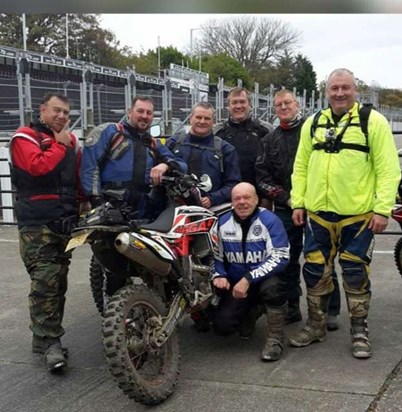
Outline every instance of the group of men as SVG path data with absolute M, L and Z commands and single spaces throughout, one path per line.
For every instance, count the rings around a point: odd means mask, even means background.
M 44 354 L 48 368 L 52 371 L 66 367 L 67 350 L 61 346 L 60 338 L 64 332 L 62 325 L 70 253 L 64 250 L 79 212 L 105 202 L 105 189 L 125 189 L 126 200 L 138 213 L 137 218 L 145 217 L 151 200 L 148 195 L 150 184 L 158 185 L 163 175 L 172 169 L 209 176 L 212 182 L 212 190 L 202 193 L 202 205 L 207 208 L 231 200 L 233 209 L 219 218 L 220 255 L 216 257 L 212 282 L 221 298 L 217 307 L 209 310 L 203 320 L 211 323 L 215 332 L 224 335 L 236 332 L 246 339 L 251 335 L 257 318 L 265 311 L 267 322 L 265 343 L 261 355 L 263 361 L 275 361 L 281 358 L 285 343 L 284 324 L 301 320 L 300 255 L 304 246 L 303 276 L 306 283 L 308 314 L 305 326 L 288 340 L 292 346 L 301 347 L 326 338 L 326 330 L 338 329 L 337 318 L 340 308 L 340 297 L 334 259 L 338 252 L 351 324 L 352 352 L 355 358 L 371 357 L 367 320 L 371 292 L 369 276 L 369 266 L 374 245 L 374 234 L 384 230 L 394 203 L 400 176 L 399 162 L 391 130 L 386 119 L 372 108 L 364 116 L 357 98 L 357 85 L 353 73 L 346 69 L 338 69 L 329 74 L 326 89 L 329 107 L 306 120 L 302 118 L 296 96 L 288 90 L 278 91 L 274 98 L 275 112 L 280 122 L 277 128 L 251 118 L 251 94 L 244 88 L 233 88 L 228 96 L 229 120 L 214 127 L 214 107 L 206 102 L 197 103 L 192 109 L 189 134 L 171 136 L 164 146 L 148 132 L 153 119 L 154 104 L 150 98 L 138 96 L 134 99 L 126 121 L 109 125 L 99 133 L 91 134 L 86 140 L 82 152 L 74 135 L 68 131 L 70 104 L 65 96 L 50 94 L 45 97 L 40 107 L 39 119 L 28 127 L 18 129 L 11 140 L 12 180 L 17 189 L 16 213 L 19 227 L 21 256 L 31 279 L 29 299 L 33 352 Z

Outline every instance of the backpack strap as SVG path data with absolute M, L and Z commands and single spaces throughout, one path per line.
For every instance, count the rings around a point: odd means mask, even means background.
M 335 142 L 331 146 L 326 143 L 317 143 L 312 146 L 316 150 L 324 149 L 327 152 L 333 152 L 338 153 L 342 149 L 349 149 L 354 150 L 361 151 L 368 154 L 370 150 L 368 138 L 368 121 L 372 108 L 372 104 L 364 103 L 359 110 L 359 124 L 353 123 L 349 121 L 347 125 L 337 137 Z M 353 143 L 345 143 L 341 141 L 342 137 L 348 126 L 360 126 L 361 130 L 365 137 L 366 145 L 362 145 Z M 319 125 L 318 122 L 322 111 L 318 111 L 314 116 L 310 131 L 311 138 L 313 138 L 316 130 L 319 127 L 323 127 L 328 128 L 330 124 L 328 119 L 327 125 Z
M 315 132 L 318 126 L 318 122 L 322 112 L 322 110 L 321 110 L 314 114 L 312 123 L 310 129 L 310 134 L 311 138 L 313 138 L 315 134 Z
M 186 130 L 180 130 L 179 134 L 177 136 L 179 137 L 177 137 L 175 146 L 173 150 L 177 150 L 185 141 L 187 134 L 185 131 Z
M 175 145 L 172 150 L 172 152 L 177 152 L 181 145 L 185 144 L 194 147 L 205 150 L 210 150 L 214 151 L 216 157 L 218 158 L 220 167 L 220 171 L 223 175 L 224 170 L 223 155 L 222 148 L 223 140 L 219 137 L 214 135 L 214 148 L 193 143 L 185 142 L 187 135 L 183 130 L 177 136 L 176 140 Z
M 107 161 L 108 156 L 111 150 L 119 144 L 121 143 L 125 136 L 124 133 L 124 128 L 122 124 L 120 123 L 116 123 L 115 125 L 117 129 L 117 131 L 112 137 L 106 149 L 102 155 L 98 160 L 97 164 L 99 169 L 102 170 L 105 165 Z
M 367 148 L 368 146 L 369 148 L 368 135 L 368 121 L 373 105 L 368 103 L 364 103 L 366 104 L 363 104 L 359 111 L 359 116 L 360 126 L 363 133 L 365 135 Z
M 223 175 L 224 171 L 223 155 L 222 148 L 222 144 L 223 142 L 221 138 L 217 136 L 214 136 L 214 148 L 215 154 L 218 158 L 220 163 L 220 171 Z

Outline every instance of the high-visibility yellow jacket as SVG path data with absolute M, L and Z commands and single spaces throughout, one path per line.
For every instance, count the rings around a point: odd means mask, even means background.
M 300 142 L 296 156 L 292 177 L 291 203 L 293 208 L 303 208 L 312 212 L 326 211 L 344 215 L 354 215 L 363 214 L 371 211 L 388 217 L 394 205 L 400 176 L 400 169 L 399 160 L 392 132 L 386 118 L 375 110 L 371 110 L 368 122 L 368 139 L 369 153 L 353 149 L 345 148 L 336 153 L 327 153 L 323 150 L 314 150 L 313 144 L 325 142 L 326 127 L 327 123 L 334 124 L 331 114 L 331 108 L 323 110 L 318 120 L 318 126 L 311 138 L 311 128 L 314 115 L 307 119 L 302 128 Z M 350 123 L 343 136 L 342 142 L 367 146 L 366 138 L 359 124 L 359 104 L 355 103 L 352 109 L 347 112 L 338 123 L 337 127 L 333 127 L 338 135 L 348 122 L 350 115 Z

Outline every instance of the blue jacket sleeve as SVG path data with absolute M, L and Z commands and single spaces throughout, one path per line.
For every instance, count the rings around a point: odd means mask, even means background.
M 111 124 L 103 130 L 99 137 L 96 137 L 89 135 L 84 144 L 82 152 L 81 171 L 80 175 L 81 179 L 81 182 L 85 195 L 90 196 L 101 196 L 101 179 L 100 177 L 101 173 L 99 163 L 107 151 L 109 147 L 111 139 L 118 131 L 115 124 Z
M 165 145 L 171 152 L 174 147 L 175 147 L 177 140 L 175 136 L 170 137 L 166 142 Z
M 272 249 L 271 254 L 264 259 L 258 267 L 245 274 L 245 277 L 252 283 L 256 283 L 269 276 L 280 274 L 286 267 L 289 261 L 289 244 L 286 231 L 280 219 L 272 213 L 265 210 L 264 223 L 268 230 L 270 235 L 270 240 L 272 243 Z
M 167 147 L 168 141 L 164 146 L 158 139 L 157 144 L 157 150 L 162 159 L 163 159 L 162 162 L 167 164 L 171 167 L 179 170 L 183 173 L 187 173 L 187 165 L 181 157 L 172 153 L 168 146 Z
M 222 240 L 220 236 L 218 236 L 218 252 L 214 254 L 214 272 L 212 275 L 212 279 L 219 277 L 223 277 L 228 278 L 227 273 L 225 268 L 224 259 L 223 247 Z M 219 222 L 220 224 L 222 220 L 221 217 Z
M 241 181 L 240 171 L 238 157 L 235 148 L 226 142 L 222 145 L 223 161 L 223 166 L 224 170 L 222 178 L 223 182 L 221 188 L 217 190 L 212 192 L 208 192 L 207 195 L 211 200 L 212 206 L 221 204 L 227 202 L 231 201 L 231 191 L 234 186 Z

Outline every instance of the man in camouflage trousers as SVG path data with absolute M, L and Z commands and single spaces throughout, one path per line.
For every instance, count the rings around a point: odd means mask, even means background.
M 78 139 L 68 129 L 70 104 L 65 96 L 54 94 L 47 94 L 44 98 L 40 107 L 40 118 L 28 127 L 20 127 L 13 136 L 10 145 L 10 152 L 12 167 L 11 178 L 17 190 L 17 200 L 15 208 L 18 222 L 20 247 L 20 254 L 31 279 L 31 288 L 29 296 L 29 307 L 31 322 L 30 327 L 33 333 L 32 348 L 33 353 L 44 354 L 48 369 L 53 372 L 66 366 L 66 349 L 61 347 L 60 337 L 65 333 L 62 324 L 67 286 L 67 275 L 72 252 L 65 252 L 65 248 L 70 237 L 70 232 L 78 218 L 78 173 L 81 154 Z

